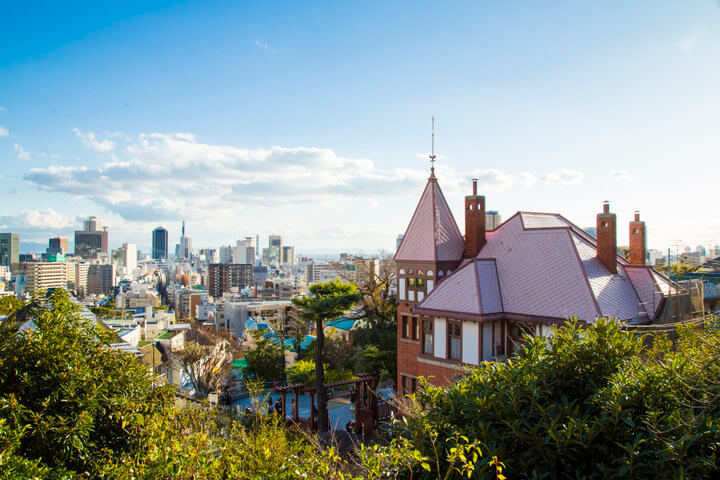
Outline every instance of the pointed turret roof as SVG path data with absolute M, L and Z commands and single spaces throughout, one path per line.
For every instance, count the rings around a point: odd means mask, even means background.
M 453 216 L 435 176 L 433 170 L 395 256 L 395 261 L 461 261 L 464 251 L 464 241 Z

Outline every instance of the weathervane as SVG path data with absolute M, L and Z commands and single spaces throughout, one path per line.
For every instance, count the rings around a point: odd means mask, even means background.
M 434 115 L 432 118 L 432 124 L 431 145 L 431 153 L 429 156 L 431 164 L 431 177 L 434 177 L 434 163 L 436 159 L 436 155 L 434 153 Z

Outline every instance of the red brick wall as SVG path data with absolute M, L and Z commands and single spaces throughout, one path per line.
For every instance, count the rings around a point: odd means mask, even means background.
M 485 197 L 474 195 L 465 197 L 465 257 L 475 257 L 486 242 L 485 233 L 486 228 L 485 221 Z
M 597 254 L 598 258 L 610 272 L 617 273 L 617 251 L 616 228 L 616 215 L 609 212 L 609 204 L 605 203 L 603 213 L 597 214 L 597 222 L 596 226 L 597 232 Z
M 646 257 L 646 245 L 645 222 L 639 220 L 639 214 L 635 213 L 635 221 L 630 222 L 629 229 L 629 260 L 632 265 L 644 265 Z

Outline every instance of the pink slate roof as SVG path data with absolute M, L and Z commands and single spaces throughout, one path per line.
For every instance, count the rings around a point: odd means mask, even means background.
M 596 240 L 560 215 L 521 212 L 508 220 L 497 229 L 487 233 L 487 243 L 475 259 L 464 261 L 458 270 L 437 285 L 415 309 L 422 314 L 424 309 L 475 315 L 482 320 L 482 315 L 500 312 L 563 319 L 576 315 L 583 320 L 591 322 L 600 316 L 616 317 L 625 320 L 652 318 L 662 296 L 662 280 L 650 267 L 632 267 L 623 259 L 618 259 L 618 274 L 611 274 L 596 257 Z
M 461 259 L 464 251 L 464 241 L 438 183 L 435 177 L 430 177 L 398 250 L 395 256 L 395 261 L 457 261 Z

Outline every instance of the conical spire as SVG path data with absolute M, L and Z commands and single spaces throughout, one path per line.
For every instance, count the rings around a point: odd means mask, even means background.
M 395 257 L 395 260 L 404 261 L 456 261 L 462 258 L 464 250 L 464 241 L 432 169 L 431 176 L 428 181 Z
M 436 159 L 436 155 L 434 153 L 434 115 L 432 118 L 432 123 L 431 144 L 431 153 L 429 156 L 431 164 L 431 170 L 430 177 L 431 179 L 435 178 L 434 167 L 434 163 Z

